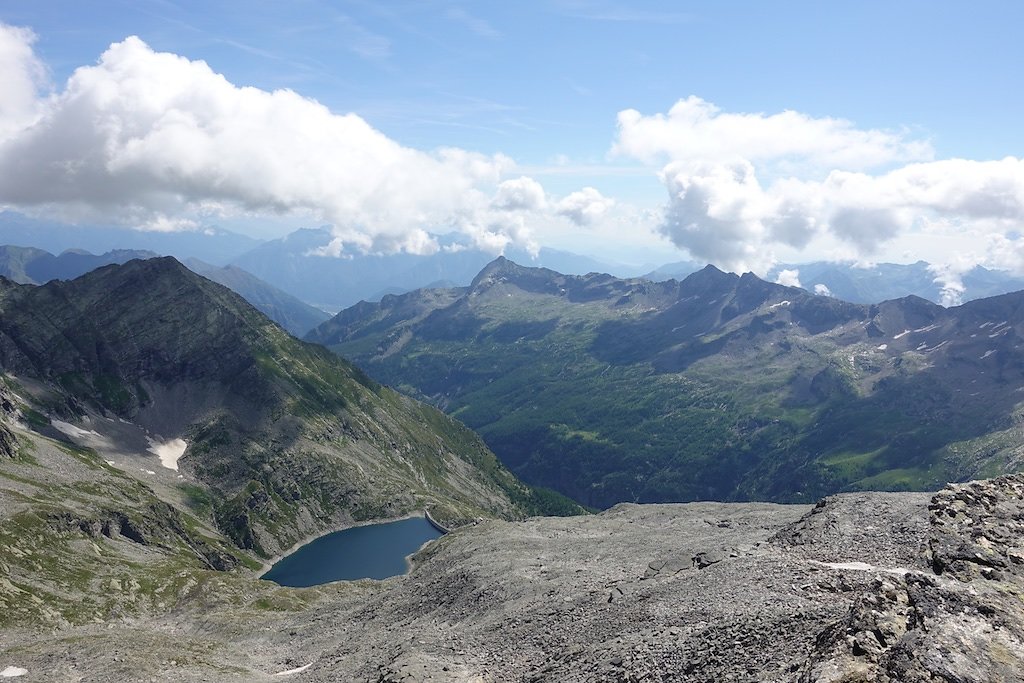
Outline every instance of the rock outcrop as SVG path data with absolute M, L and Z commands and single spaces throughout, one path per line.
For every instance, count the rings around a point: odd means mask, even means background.
M 1024 476 L 1014 475 L 994 480 L 953 485 L 935 495 L 929 506 L 930 526 L 920 568 L 877 575 L 868 589 L 858 596 L 844 619 L 818 637 L 815 650 L 800 683 L 835 683 L 851 681 L 878 681 L 882 683 L 924 683 L 934 681 L 954 683 L 981 683 L 1021 681 L 1024 676 L 1024 560 L 1021 545 L 1024 535 Z

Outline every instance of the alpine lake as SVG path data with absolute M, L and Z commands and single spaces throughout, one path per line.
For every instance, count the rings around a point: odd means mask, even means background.
M 261 578 L 289 587 L 308 587 L 338 581 L 364 579 L 383 579 L 403 574 L 409 570 L 407 558 L 427 542 L 441 536 L 442 532 L 436 528 L 424 517 L 412 517 L 396 521 L 354 527 L 324 535 L 304 545 L 275 563 Z

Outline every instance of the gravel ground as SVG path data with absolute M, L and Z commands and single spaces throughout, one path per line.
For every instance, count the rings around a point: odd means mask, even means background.
M 29 632 L 2 634 L 0 665 L 26 668 L 25 681 L 402 681 L 806 681 L 1019 681 L 1024 677 L 1021 603 L 1024 551 L 1018 548 L 1024 480 L 1006 478 L 929 494 L 853 494 L 833 496 L 813 507 L 752 504 L 620 505 L 600 515 L 580 518 L 537 518 L 518 523 L 486 522 L 457 531 L 422 549 L 412 574 L 384 581 L 342 583 L 310 590 L 273 589 L 262 582 L 250 583 L 273 607 L 238 598 L 239 584 L 209 587 L 172 613 L 133 621 L 74 628 L 42 638 Z

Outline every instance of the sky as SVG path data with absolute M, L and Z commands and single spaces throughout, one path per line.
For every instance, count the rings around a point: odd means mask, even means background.
M 1024 4 L 1017 2 L 681 2 L 598 0 L 526 0 L 516 3 L 446 0 L 244 2 L 0 0 L 0 207 L 57 220 L 155 230 L 192 230 L 217 224 L 264 239 L 312 225 L 330 225 L 335 239 L 321 250 L 325 257 L 361 252 L 430 252 L 443 248 L 435 236 L 452 232 L 496 253 L 509 246 L 556 247 L 623 262 L 661 263 L 689 259 L 762 274 L 776 264 L 827 259 L 861 263 L 929 261 L 950 283 L 975 264 L 1024 272 L 1024 89 L 1022 84 Z

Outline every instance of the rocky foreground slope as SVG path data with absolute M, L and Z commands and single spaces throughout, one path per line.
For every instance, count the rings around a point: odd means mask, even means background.
M 621 505 L 591 518 L 535 518 L 521 522 L 491 521 L 459 530 L 420 551 L 412 574 L 381 582 L 363 581 L 303 590 L 275 589 L 262 582 L 194 576 L 174 611 L 55 632 L 45 637 L 15 629 L 2 633 L 0 664 L 28 670 L 25 680 L 70 681 L 598 681 L 977 682 L 1024 680 L 1024 475 L 948 487 L 937 494 L 861 493 L 830 497 L 813 506 L 750 504 Z

